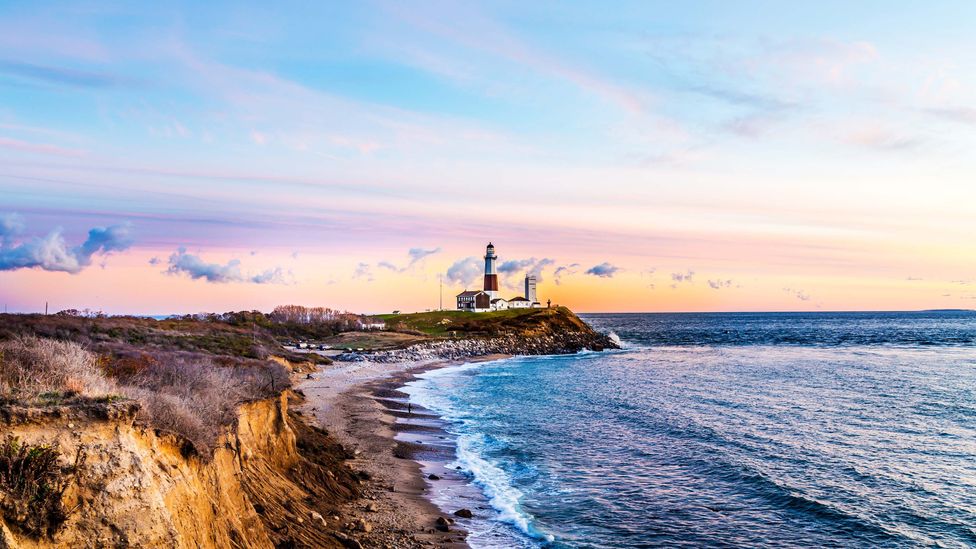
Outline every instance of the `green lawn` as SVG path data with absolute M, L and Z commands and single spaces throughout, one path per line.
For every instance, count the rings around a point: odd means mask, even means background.
M 551 314 L 558 309 L 535 308 L 537 309 L 512 309 L 500 311 L 478 313 L 453 310 L 437 311 L 403 314 L 384 314 L 375 316 L 386 322 L 388 330 L 412 330 L 436 337 L 449 337 L 454 332 L 477 332 L 483 329 L 487 330 L 490 326 L 504 324 L 510 321 L 535 316 Z

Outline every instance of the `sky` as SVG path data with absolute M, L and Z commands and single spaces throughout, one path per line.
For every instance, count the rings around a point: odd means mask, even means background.
M 886 1 L 748 2 L 346 2 L 256 3 L 0 2 L 0 300 L 11 313 L 84 308 L 112 313 L 159 314 L 270 308 L 283 303 L 326 306 L 360 312 L 413 311 L 452 305 L 455 293 L 480 285 L 485 244 L 496 244 L 505 295 L 517 295 L 526 272 L 539 276 L 539 297 L 581 311 L 740 311 L 897 310 L 976 307 L 976 3 Z

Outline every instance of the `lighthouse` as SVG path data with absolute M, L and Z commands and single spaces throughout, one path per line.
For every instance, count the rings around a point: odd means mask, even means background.
M 488 294 L 491 300 L 497 298 L 499 293 L 498 278 L 495 268 L 495 263 L 497 258 L 493 244 L 489 243 L 486 248 L 485 263 L 484 292 Z

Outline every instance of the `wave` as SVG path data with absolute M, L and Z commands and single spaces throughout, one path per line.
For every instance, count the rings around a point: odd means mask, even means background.
M 523 493 L 514 486 L 511 476 L 500 467 L 483 456 L 489 443 L 484 434 L 475 434 L 464 434 L 459 437 L 457 443 L 457 464 L 472 475 L 474 484 L 480 488 L 489 500 L 490 505 L 498 512 L 497 520 L 515 526 L 520 532 L 533 538 L 550 542 L 554 540 L 553 536 L 540 531 L 533 526 L 533 517 L 522 508 L 521 501 Z
M 511 475 L 485 455 L 492 442 L 483 433 L 465 432 L 474 425 L 468 414 L 451 400 L 439 386 L 440 382 L 465 372 L 508 361 L 516 361 L 518 357 L 494 361 L 466 363 L 429 371 L 419 375 L 418 379 L 407 384 L 403 389 L 414 403 L 437 413 L 443 419 L 454 424 L 453 431 L 457 434 L 455 460 L 449 467 L 459 467 L 472 477 L 472 484 L 481 491 L 497 514 L 494 520 L 513 526 L 518 532 L 534 540 L 552 542 L 554 537 L 541 531 L 534 526 L 532 515 L 524 510 L 520 504 L 524 494 L 515 487 Z M 498 372 L 499 375 L 512 375 L 506 372 Z

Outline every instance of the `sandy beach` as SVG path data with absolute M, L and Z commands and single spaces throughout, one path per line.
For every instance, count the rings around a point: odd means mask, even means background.
M 429 361 L 382 364 L 368 362 L 338 363 L 324 367 L 298 386 L 307 399 L 298 409 L 333 435 L 357 456 L 348 464 L 355 469 L 367 472 L 371 478 L 365 487 L 363 499 L 352 503 L 345 510 L 343 520 L 351 522 L 362 520 L 370 525 L 359 539 L 365 547 L 468 547 L 462 519 L 451 514 L 451 510 L 440 510 L 427 499 L 433 481 L 425 478 L 420 462 L 443 461 L 450 459 L 451 445 L 446 443 L 438 444 L 437 418 L 422 409 L 406 410 L 406 395 L 397 390 L 419 373 L 460 363 L 455 361 L 433 360 Z M 398 417 L 410 417 L 410 441 L 396 435 L 404 432 L 405 425 L 396 421 Z M 462 482 L 447 472 L 442 472 L 440 482 Z M 471 359 L 481 361 L 505 358 L 498 355 Z M 441 517 L 454 523 L 445 526 L 437 523 Z

